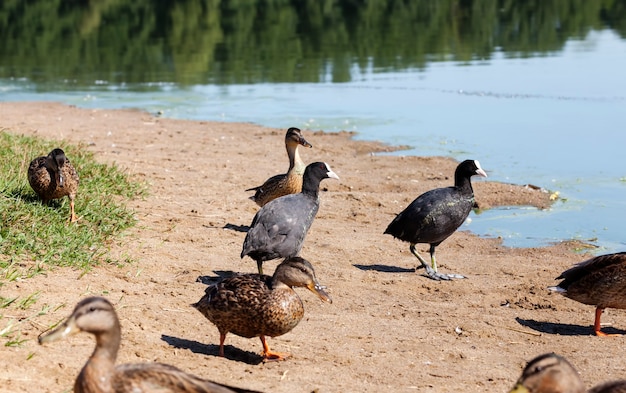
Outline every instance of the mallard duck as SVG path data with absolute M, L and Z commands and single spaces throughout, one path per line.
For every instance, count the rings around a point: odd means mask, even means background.
M 220 335 L 219 355 L 224 357 L 224 342 L 228 332 L 247 338 L 260 337 L 263 347 L 262 356 L 266 359 L 278 360 L 284 359 L 290 355 L 271 351 L 266 341 L 266 336 L 274 337 L 282 335 L 292 330 L 300 321 L 304 314 L 303 303 L 292 287 L 305 287 L 314 293 L 323 301 L 332 303 L 331 299 L 317 281 L 313 267 L 308 261 L 300 257 L 293 257 L 285 260 L 277 267 L 272 277 L 254 274 L 243 274 L 227 278 L 207 288 L 203 297 L 192 306 L 198 310 L 218 328 Z
M 524 369 L 515 386 L 511 389 L 509 393 L 582 393 L 587 392 L 581 380 L 578 373 L 570 363 L 563 357 L 553 353 L 548 353 L 539 356 L 530 361 Z M 622 380 L 604 383 L 593 388 L 588 391 L 590 393 L 626 393 L 626 380 Z
M 477 160 L 465 160 L 456 167 L 454 186 L 430 190 L 419 196 L 392 220 L 384 232 L 391 235 L 400 240 L 410 242 L 410 252 L 418 258 L 428 277 L 435 280 L 449 280 L 455 278 L 464 278 L 464 276 L 456 274 L 444 274 L 438 273 L 435 257 L 435 248 L 458 229 L 465 221 L 475 204 L 474 196 L 470 178 L 475 175 L 488 177 Z M 429 243 L 432 268 L 417 252 L 415 246 L 419 243 Z
M 587 392 L 590 393 L 626 393 L 626 380 L 618 380 L 604 383 L 600 385 L 594 387 Z
M 297 256 L 301 250 L 304 239 L 319 209 L 319 186 L 322 179 L 329 178 L 340 179 L 325 162 L 316 162 L 306 166 L 301 193 L 287 195 L 273 200 L 261 208 L 255 215 L 245 238 L 240 256 L 242 258 L 247 255 L 257 262 L 259 274 L 263 274 L 262 265 L 264 261 L 281 258 Z
M 260 186 L 247 189 L 246 191 L 255 191 L 255 194 L 249 198 L 262 207 L 267 203 L 272 200 L 285 195 L 297 193 L 301 191 L 303 180 L 303 174 L 306 166 L 300 157 L 298 150 L 298 146 L 313 147 L 310 143 L 305 140 L 301 133 L 300 129 L 292 127 L 287 130 L 285 137 L 285 143 L 287 152 L 289 159 L 289 168 L 287 173 L 273 176 L 268 179 Z
M 120 345 L 121 335 L 120 323 L 113 306 L 108 300 L 102 297 L 88 297 L 78 303 L 69 318 L 56 328 L 39 336 L 39 343 L 43 344 L 59 340 L 78 332 L 85 332 L 93 334 L 96 339 L 96 348 L 80 372 L 74 384 L 74 393 L 106 393 L 165 392 L 180 393 L 184 392 L 193 393 L 215 393 L 254 392 L 248 390 L 235 388 L 205 380 L 184 372 L 172 366 L 159 363 L 143 363 L 114 365 Z
M 78 189 L 79 181 L 79 177 L 77 172 L 74 167 L 66 156 L 63 150 L 59 148 L 55 148 L 46 156 L 40 156 L 31 161 L 28 170 L 28 179 L 31 186 L 35 192 L 44 202 L 68 196 L 70 203 L 70 222 L 76 222 L 78 218 L 75 213 L 74 206 L 74 200 Z
M 609 336 L 601 330 L 601 316 L 604 309 L 609 308 L 626 309 L 626 263 L 626 252 L 598 256 L 582 262 L 563 272 L 557 279 L 563 279 L 557 286 L 547 288 L 560 294 L 584 304 L 596 306 L 594 331 L 597 336 Z

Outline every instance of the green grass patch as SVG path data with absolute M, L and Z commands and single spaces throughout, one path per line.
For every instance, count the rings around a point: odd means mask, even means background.
M 4 342 L 4 346 L 9 347 L 21 347 L 28 339 L 23 339 L 22 329 L 25 324 L 30 322 L 43 315 L 56 311 L 65 306 L 62 304 L 55 306 L 49 305 L 45 305 L 39 310 L 34 310 L 34 306 L 39 296 L 39 291 L 26 296 L 23 300 L 19 302 L 18 307 L 11 311 L 20 315 L 8 316 L 3 312 L 18 299 L 5 299 L 1 297 L 2 305 L 0 305 L 0 333 L 0 337 Z M 27 358 L 31 358 L 33 354 L 31 353 Z
M 66 266 L 85 269 L 102 262 L 111 262 L 107 255 L 108 247 L 114 239 L 136 223 L 133 211 L 127 207 L 127 200 L 145 196 L 147 189 L 145 183 L 135 181 L 116 166 L 97 163 L 92 154 L 82 145 L 77 146 L 58 141 L 49 141 L 26 136 L 15 135 L 0 129 L 0 283 L 34 275 L 44 270 L 49 266 Z M 69 211 L 69 199 L 65 197 L 46 204 L 41 201 L 28 184 L 27 171 L 30 161 L 36 157 L 46 155 L 55 147 L 61 147 L 76 169 L 81 180 L 75 201 L 76 214 L 81 218 L 76 225 L 68 223 Z

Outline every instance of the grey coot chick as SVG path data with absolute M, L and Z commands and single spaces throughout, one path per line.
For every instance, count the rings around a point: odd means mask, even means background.
M 437 266 L 435 256 L 435 248 L 453 233 L 467 218 L 475 203 L 473 191 L 470 179 L 473 175 L 487 176 L 477 160 L 465 160 L 457 166 L 455 173 L 455 181 L 454 186 L 430 190 L 419 196 L 399 214 L 393 220 L 388 226 L 384 233 L 389 234 L 399 239 L 410 243 L 410 251 L 415 255 L 426 270 L 427 277 L 437 280 L 449 280 L 455 278 L 464 278 L 464 276 L 456 274 L 442 274 L 437 272 Z M 416 251 L 415 246 L 419 243 L 429 243 L 432 268 L 427 263 Z
M 318 282 L 312 264 L 300 257 L 293 257 L 285 260 L 277 267 L 272 277 L 255 274 L 242 274 L 227 278 L 207 288 L 203 297 L 193 306 L 197 309 L 218 328 L 220 335 L 219 355 L 224 357 L 224 342 L 228 332 L 247 338 L 259 337 L 263 346 L 263 358 L 276 360 L 284 359 L 289 355 L 271 351 L 264 337 L 276 337 L 291 331 L 302 320 L 304 313 L 304 307 L 298 295 L 292 288 L 297 287 L 306 287 L 323 301 L 332 303 L 331 299 Z
M 322 180 L 328 178 L 340 179 L 325 162 L 316 162 L 308 165 L 305 170 L 303 177 L 303 184 L 301 193 L 287 195 L 273 200 L 262 207 L 255 215 L 245 238 L 241 254 L 241 258 L 247 255 L 257 262 L 259 274 L 263 274 L 262 263 L 269 260 L 298 256 L 305 237 L 319 209 L 319 187 Z
M 77 377 L 74 386 L 74 393 L 132 393 L 137 392 L 212 393 L 253 392 L 248 390 L 223 385 L 188 374 L 177 368 L 166 364 L 152 362 L 123 364 L 114 366 L 121 341 L 121 330 L 119 320 L 113 306 L 107 299 L 100 297 L 88 297 L 79 302 L 70 317 L 53 330 L 39 335 L 39 344 L 57 341 L 77 332 L 85 332 L 93 334 L 97 340 L 95 349 Z
M 302 188 L 303 176 L 305 165 L 300 156 L 298 150 L 298 146 L 313 147 L 303 136 L 300 129 L 292 127 L 287 130 L 285 137 L 285 144 L 289 160 L 289 168 L 287 173 L 273 176 L 268 179 L 260 186 L 248 189 L 245 191 L 255 191 L 254 195 L 249 198 L 262 207 L 273 199 L 286 195 L 300 192 Z
M 626 380 L 621 380 L 604 383 L 593 388 L 587 391 L 578 373 L 572 365 L 563 357 L 553 353 L 548 353 L 536 357 L 527 364 L 515 385 L 508 393 L 586 393 L 626 393 Z
M 609 308 L 626 309 L 626 252 L 597 256 L 578 264 L 562 273 L 557 279 L 563 279 L 557 286 L 548 288 L 576 301 L 589 305 L 596 306 L 594 331 L 597 336 L 606 336 L 610 335 L 601 331 L 601 325 L 600 321 L 603 310 Z
M 34 191 L 44 202 L 68 196 L 70 203 L 70 222 L 76 222 L 78 218 L 75 213 L 74 204 L 74 200 L 78 189 L 79 181 L 79 177 L 76 170 L 61 148 L 55 148 L 46 156 L 40 156 L 31 161 L 27 174 L 29 183 Z

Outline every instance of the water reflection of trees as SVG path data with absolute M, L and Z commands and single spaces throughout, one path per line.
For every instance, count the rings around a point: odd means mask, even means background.
M 207 83 L 292 82 L 349 81 L 355 66 L 378 70 L 422 68 L 430 61 L 446 60 L 467 61 L 490 58 L 497 49 L 507 56 L 523 57 L 559 51 L 567 39 L 583 37 L 592 29 L 611 28 L 626 36 L 626 0 L 437 0 L 228 0 L 87 0 L 77 1 L 55 0 L 3 0 L 0 4 L 0 78 L 25 76 L 41 83 L 53 78 L 83 85 L 101 79 L 116 83 L 123 82 L 170 81 L 183 84 Z

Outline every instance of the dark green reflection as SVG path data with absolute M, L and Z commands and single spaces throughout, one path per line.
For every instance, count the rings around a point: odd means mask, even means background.
M 568 38 L 582 37 L 592 29 L 612 28 L 624 37 L 626 33 L 626 0 L 290 0 L 1 0 L 0 5 L 0 78 L 24 77 L 46 88 L 103 88 L 94 81 L 106 81 L 113 85 L 130 84 L 133 90 L 140 88 L 151 89 L 149 82 L 171 82 L 183 85 L 214 83 L 219 84 L 268 82 L 291 82 L 350 81 L 354 66 L 380 71 L 424 68 L 430 61 L 489 59 L 497 49 L 512 57 L 535 56 L 560 50 Z

